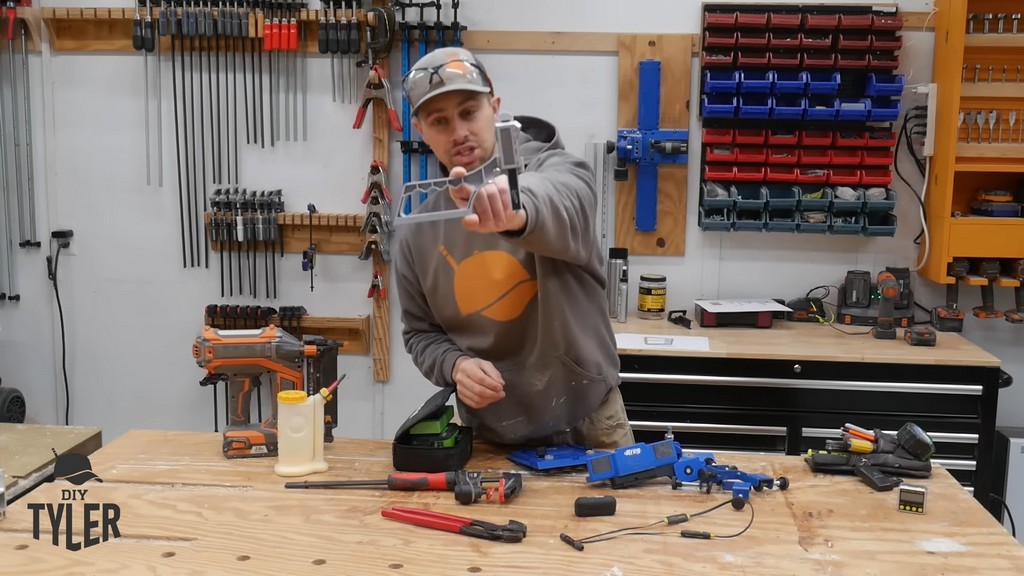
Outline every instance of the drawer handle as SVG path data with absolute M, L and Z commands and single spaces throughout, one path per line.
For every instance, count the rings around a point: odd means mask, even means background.
M 668 427 L 672 428 L 673 432 L 681 431 L 685 432 L 757 435 L 786 436 L 786 428 L 782 427 L 714 424 L 673 422 L 643 421 L 630 421 L 630 425 L 634 430 L 645 431 L 667 431 Z
M 981 396 L 983 389 L 981 385 L 953 385 L 901 382 L 878 382 L 774 378 L 749 378 L 718 376 L 658 374 L 650 373 L 619 373 L 620 381 L 627 382 L 665 384 L 688 384 L 803 389 L 839 390 L 936 394 L 955 394 Z

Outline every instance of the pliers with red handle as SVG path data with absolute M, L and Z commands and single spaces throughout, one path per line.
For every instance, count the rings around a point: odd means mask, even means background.
M 484 521 L 426 510 L 398 507 L 381 509 L 381 513 L 383 517 L 411 524 L 483 539 L 507 542 L 521 542 L 526 536 L 527 528 L 525 524 L 511 519 L 504 525 L 499 525 Z
M 374 65 L 369 72 L 363 94 L 363 101 L 357 113 L 353 128 L 360 129 L 370 104 L 375 99 L 381 99 L 386 105 L 392 129 L 399 133 L 403 130 L 396 111 L 392 105 L 390 87 L 386 77 L 378 65 Z

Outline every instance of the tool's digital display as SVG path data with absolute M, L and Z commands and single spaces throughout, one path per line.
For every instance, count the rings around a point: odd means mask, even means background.
M 914 505 L 923 505 L 925 500 L 925 495 L 922 493 L 907 491 L 903 491 L 900 495 L 900 499 L 902 503 Z

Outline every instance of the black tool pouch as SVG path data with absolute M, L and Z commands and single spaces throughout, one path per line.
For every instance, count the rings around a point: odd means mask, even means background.
M 815 454 L 805 457 L 805 461 L 814 472 L 854 474 L 856 466 L 862 462 L 869 464 L 882 471 L 892 475 L 925 478 L 931 475 L 931 464 L 929 460 L 923 462 L 911 457 L 901 457 L 895 454 L 871 453 L 873 454 Z
M 459 433 L 454 445 L 449 447 L 436 447 L 413 445 L 410 430 L 421 421 L 436 418 L 444 412 L 448 400 L 455 391 L 454 387 L 449 386 L 442 389 L 432 396 L 399 427 L 392 445 L 393 466 L 396 470 L 406 472 L 420 472 L 429 473 L 461 470 L 471 458 L 473 436 L 471 427 L 459 426 Z

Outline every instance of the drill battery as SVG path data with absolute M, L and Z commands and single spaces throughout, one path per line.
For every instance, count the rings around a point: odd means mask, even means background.
M 904 331 L 904 340 L 909 344 L 913 346 L 935 346 L 937 338 L 935 330 L 930 325 L 916 325 L 908 328 Z
M 454 446 L 457 442 L 460 431 L 460 427 L 458 424 L 450 423 L 440 433 L 434 434 L 411 434 L 409 441 L 410 446 L 437 448 L 445 448 Z

